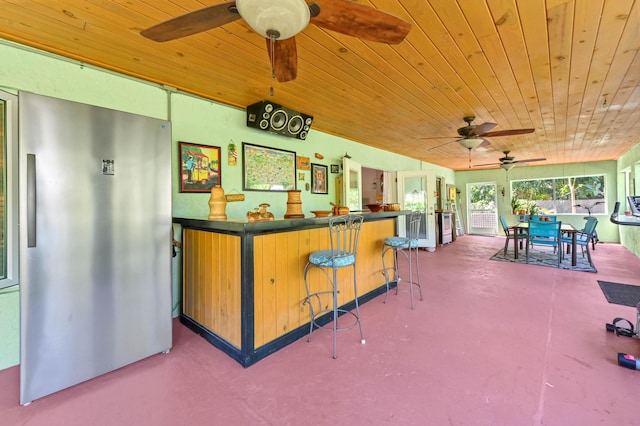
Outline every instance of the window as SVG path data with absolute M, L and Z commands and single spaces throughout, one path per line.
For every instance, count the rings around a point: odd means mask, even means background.
M 605 193 L 605 178 L 603 174 L 593 176 L 579 176 L 526 180 L 515 180 L 511 182 L 512 206 L 516 210 L 524 211 L 530 214 L 602 214 L 607 213 Z
M 18 254 L 19 250 L 18 243 L 18 171 L 17 110 L 17 97 L 11 94 L 0 91 L 0 140 L 2 144 L 0 151 L 0 288 L 6 287 L 18 284 Z

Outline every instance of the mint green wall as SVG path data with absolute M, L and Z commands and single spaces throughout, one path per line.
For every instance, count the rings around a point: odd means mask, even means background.
M 511 210 L 510 181 L 514 180 L 586 175 L 604 174 L 607 185 L 607 205 L 609 213 L 597 215 L 598 221 L 597 231 L 599 239 L 606 242 L 620 242 L 617 226 L 609 221 L 609 215 L 617 198 L 617 166 L 615 161 L 604 161 L 561 165 L 514 167 L 508 173 L 502 169 L 461 171 L 455 172 L 455 180 L 457 188 L 461 191 L 461 199 L 466 209 L 466 184 L 478 182 L 495 182 L 498 186 L 498 215 L 504 215 L 508 223 L 516 223 L 516 219 Z M 558 219 L 582 229 L 583 222 L 583 215 L 558 215 Z M 496 235 L 503 235 L 502 228 L 496 228 Z M 500 195 L 501 188 L 505 188 L 505 196 Z
M 237 167 L 227 166 L 227 147 L 232 139 L 241 151 L 242 141 L 294 151 L 320 164 L 340 164 L 345 151 L 363 166 L 385 170 L 413 170 L 430 169 L 450 183 L 454 182 L 455 175 L 452 170 L 432 165 L 404 156 L 386 152 L 312 129 L 306 141 L 278 136 L 246 127 L 246 111 L 180 93 L 171 93 L 160 87 L 44 54 L 13 44 L 0 41 L 0 89 L 14 94 L 21 90 L 158 118 L 172 120 L 173 152 L 172 173 L 174 177 L 172 207 L 174 216 L 204 217 L 208 215 L 208 194 L 183 194 L 178 191 L 178 141 L 217 146 L 222 148 L 222 185 L 227 193 L 235 191 L 242 192 L 242 163 L 240 155 Z M 19 363 L 19 286 L 0 290 L 0 370 Z M 286 193 L 245 192 L 246 201 L 227 204 L 228 218 L 244 219 L 248 211 L 264 202 L 271 204 L 270 210 L 279 218 L 286 212 Z M 304 189 L 304 183 L 310 182 L 310 171 L 304 171 L 305 181 L 298 185 L 302 192 L 303 210 L 307 213 L 311 210 L 331 208 L 329 202 L 335 199 L 335 175 L 329 174 L 329 195 L 312 194 Z M 179 314 L 180 296 L 180 257 L 174 259 L 173 277 L 174 315 Z M 324 160 L 315 159 L 314 153 L 323 154 Z
M 617 199 L 621 204 L 620 210 L 623 211 L 629 208 L 625 197 L 627 196 L 625 184 L 625 174 L 629 172 L 631 185 L 629 189 L 629 195 L 636 195 L 640 194 L 640 143 L 626 153 L 618 160 L 617 165 L 619 176 Z M 640 227 L 630 226 L 619 226 L 620 241 L 624 246 L 638 256 L 640 256 Z
M 9 366 L 19 364 L 19 286 L 17 285 L 0 290 L 0 370 Z
M 245 194 L 245 201 L 228 203 L 226 208 L 227 216 L 231 219 L 244 219 L 247 212 L 265 201 L 270 204 L 269 210 L 277 217 L 283 217 L 286 212 L 287 193 L 282 192 L 242 191 L 242 156 L 238 155 L 238 165 L 227 166 L 227 146 L 233 141 L 241 155 L 243 142 L 293 151 L 298 155 L 310 158 L 312 163 L 327 165 L 342 163 L 342 158 L 346 151 L 357 162 L 364 166 L 384 170 L 417 170 L 428 168 L 451 183 L 455 177 L 452 170 L 424 163 L 414 159 L 373 148 L 324 133 L 311 130 L 305 141 L 285 137 L 246 127 L 246 113 L 244 109 L 233 108 L 186 95 L 173 94 L 171 103 L 173 134 L 181 141 L 217 146 L 221 147 L 222 186 L 226 193 L 241 192 Z M 174 216 L 181 216 L 206 218 L 209 212 L 208 202 L 209 194 L 179 193 L 178 188 L 178 181 L 174 178 L 173 199 Z M 297 170 L 297 174 L 304 174 L 304 181 L 298 181 L 298 187 L 301 191 L 302 209 L 308 216 L 311 210 L 325 210 L 331 208 L 330 202 L 335 201 L 335 178 L 338 174 L 329 174 L 328 194 L 313 194 L 304 189 L 306 183 L 310 183 L 310 171 Z M 172 176 L 178 176 L 178 160 L 172 166 Z M 174 159 L 178 154 L 177 144 L 174 148 Z M 316 152 L 325 158 L 321 159 L 315 158 Z

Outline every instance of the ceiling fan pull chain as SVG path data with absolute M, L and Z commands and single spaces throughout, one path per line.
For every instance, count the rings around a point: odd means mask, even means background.
M 276 79 L 275 62 L 275 43 L 278 36 L 279 38 L 279 34 L 278 32 L 273 30 L 269 30 L 268 33 L 270 40 L 270 61 L 272 74 L 272 78 Z

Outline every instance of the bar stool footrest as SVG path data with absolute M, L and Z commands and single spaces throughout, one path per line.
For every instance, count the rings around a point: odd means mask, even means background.
M 319 329 L 329 331 L 333 331 L 333 327 L 331 325 L 333 321 L 333 309 L 327 309 L 317 313 L 312 320 L 313 325 L 315 329 Z M 346 326 L 336 328 L 336 331 L 346 331 L 351 329 L 359 325 L 360 319 L 356 313 L 349 310 L 343 309 L 337 309 L 338 315 L 338 320 L 344 316 L 344 314 L 349 314 L 354 317 L 355 321 L 353 323 Z M 328 318 L 327 322 L 322 321 L 323 318 Z

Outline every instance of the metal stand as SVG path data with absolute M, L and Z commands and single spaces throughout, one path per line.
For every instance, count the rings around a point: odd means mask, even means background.
M 637 338 L 639 338 L 640 320 L 640 303 L 636 306 L 637 310 L 637 319 L 635 329 L 631 321 L 621 318 L 615 318 L 611 324 L 606 324 L 606 330 L 610 332 L 614 332 L 619 336 Z M 620 202 L 616 202 L 613 212 L 610 217 L 611 222 L 619 225 L 628 226 L 640 226 L 640 217 L 634 216 L 619 215 Z M 640 360 L 638 360 L 632 355 L 628 354 L 618 353 L 618 364 L 623 367 L 633 369 L 640 369 Z
M 308 341 L 311 341 L 311 336 L 314 328 L 329 329 L 328 327 L 323 327 L 329 320 L 333 326 L 329 328 L 333 333 L 333 359 L 337 358 L 337 332 L 347 330 L 358 325 L 362 344 L 366 343 L 363 333 L 361 324 L 356 280 L 357 274 L 357 267 L 356 263 L 359 235 L 363 220 L 363 216 L 357 215 L 344 215 L 333 217 L 329 222 L 329 230 L 331 246 L 330 250 L 323 250 L 312 252 L 304 270 L 304 280 L 307 297 L 304 303 L 309 305 L 310 313 L 310 324 Z M 355 312 L 339 306 L 339 296 L 338 269 L 351 267 L 353 271 L 353 285 L 355 308 Z M 312 268 L 322 271 L 326 278 L 325 282 L 329 284 L 328 286 L 319 284 L 311 287 L 307 276 Z M 350 314 L 355 319 L 354 323 L 344 327 L 338 326 L 338 318 L 344 314 Z
M 386 281 L 386 294 L 383 303 L 386 303 L 389 291 L 389 286 L 390 282 L 389 273 L 390 268 L 394 271 L 396 282 L 396 295 L 398 294 L 399 288 L 402 280 L 398 271 L 398 252 L 402 252 L 408 260 L 409 264 L 409 287 L 406 291 L 410 292 L 411 296 L 411 309 L 414 308 L 413 298 L 414 286 L 418 287 L 420 300 L 423 300 L 419 268 L 419 246 L 418 241 L 422 212 L 418 211 L 413 211 L 409 217 L 409 224 L 407 237 L 390 237 L 385 239 L 382 252 L 382 261 L 383 267 L 382 272 Z M 394 265 L 389 267 L 385 266 L 385 255 L 389 250 L 393 250 L 394 254 Z M 417 281 L 414 281 L 414 268 Z

